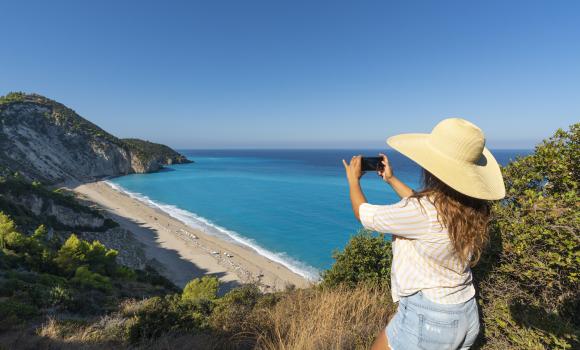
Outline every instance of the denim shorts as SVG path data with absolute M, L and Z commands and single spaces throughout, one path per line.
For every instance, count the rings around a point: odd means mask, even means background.
M 478 310 L 475 298 L 460 304 L 438 304 L 427 299 L 421 291 L 410 296 L 401 298 L 397 312 L 385 329 L 391 350 L 421 349 L 426 350 L 467 349 L 475 342 L 479 332 L 479 319 Z

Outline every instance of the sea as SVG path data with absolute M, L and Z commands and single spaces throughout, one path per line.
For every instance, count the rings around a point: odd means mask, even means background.
M 330 267 L 333 262 L 333 252 L 344 248 L 349 239 L 362 228 L 352 213 L 342 159 L 349 159 L 354 155 L 377 156 L 380 150 L 179 150 L 195 163 L 166 166 L 161 172 L 146 174 L 134 174 L 107 180 L 110 186 L 166 213 L 192 227 L 251 248 L 270 259 L 311 280 L 317 280 L 321 271 Z M 368 202 L 375 204 L 389 204 L 399 200 L 393 190 L 375 173 L 368 173 L 363 176 L 361 183 Z M 413 188 L 419 189 L 421 180 L 420 168 L 407 158 L 393 151 L 386 151 L 396 176 Z M 491 150 L 499 163 L 505 165 L 517 157 L 529 154 L 532 150 Z

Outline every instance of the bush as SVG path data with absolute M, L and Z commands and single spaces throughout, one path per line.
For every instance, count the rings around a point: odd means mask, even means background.
M 88 242 L 80 239 L 74 234 L 71 234 L 59 250 L 55 258 L 55 262 L 62 271 L 69 274 L 75 272 L 79 266 L 86 264 L 87 260 L 87 255 L 89 248 Z
M 8 329 L 12 327 L 20 324 L 32 318 L 38 314 L 38 309 L 31 305 L 11 300 L 9 300 L 0 302 L 0 330 Z
M 250 315 L 254 308 L 263 298 L 271 301 L 268 306 L 272 306 L 276 303 L 271 298 L 265 297 L 255 285 L 246 285 L 241 287 L 233 289 L 227 293 L 221 298 L 216 301 L 216 305 L 211 316 L 211 324 L 214 328 L 231 333 L 238 333 L 243 331 L 245 327 L 243 323 L 252 322 Z
M 7 248 L 7 237 L 11 234 L 15 232 L 16 232 L 14 222 L 6 215 L 2 212 L 0 212 L 0 249 Z
M 11 92 L 3 96 L 0 96 L 0 105 L 9 103 L 14 102 L 21 102 L 25 100 L 26 94 L 23 92 Z
M 97 289 L 103 291 L 110 291 L 112 286 L 109 278 L 101 275 L 97 273 L 91 272 L 87 266 L 81 266 L 76 269 L 74 277 L 70 281 L 84 288 L 92 288 Z
M 45 241 L 47 237 L 47 232 L 48 232 L 45 226 L 46 225 L 41 224 L 34 232 L 32 236 L 32 238 L 36 240 L 37 241 Z
M 341 253 L 337 251 L 332 254 L 335 262 L 330 269 L 323 272 L 322 277 L 322 286 L 332 287 L 343 284 L 353 287 L 362 282 L 378 286 L 389 286 L 390 282 L 390 274 L 392 255 L 391 242 L 385 240 L 384 234 L 374 235 L 365 230 L 361 230 L 358 234 L 352 237 Z
M 506 199 L 493 205 L 493 220 L 490 228 L 491 245 L 474 271 L 479 282 L 486 346 L 490 348 L 559 348 L 564 349 L 579 346 L 580 271 L 580 197 L 578 193 L 580 173 L 580 124 L 574 124 L 568 132 L 558 130 L 553 137 L 538 146 L 533 154 L 515 161 L 503 169 L 507 193 Z
M 2 212 L 0 212 L 0 248 L 2 260 L 0 266 L 7 266 L 17 267 L 23 265 L 37 271 L 50 269 L 52 266 L 51 261 L 52 257 L 50 252 L 44 244 L 44 235 L 46 231 L 43 226 L 38 227 L 33 235 L 29 237 L 17 231 L 15 225 L 14 221 Z
M 173 294 L 162 297 L 154 297 L 147 299 L 139 309 L 134 312 L 132 319 L 126 326 L 128 337 L 131 342 L 135 343 L 145 339 L 156 338 L 167 332 L 180 332 L 200 330 L 207 328 L 207 317 L 211 311 L 211 308 L 206 301 L 199 300 L 195 302 L 183 303 L 179 294 Z
M 114 275 L 116 268 L 116 261 L 117 251 L 112 249 L 108 249 L 98 241 L 94 241 L 90 243 L 84 240 L 78 238 L 75 234 L 71 234 L 59 250 L 55 258 L 55 262 L 63 272 L 69 275 L 76 271 L 81 266 L 88 266 L 91 270 L 101 274 Z
M 125 266 L 118 266 L 115 273 L 115 277 L 119 278 L 123 280 L 131 281 L 136 280 L 137 276 L 135 270 Z
M 196 278 L 187 283 L 183 291 L 182 296 L 182 301 L 195 301 L 200 299 L 213 300 L 216 298 L 219 285 L 219 280 L 214 276 L 204 276 L 201 278 Z

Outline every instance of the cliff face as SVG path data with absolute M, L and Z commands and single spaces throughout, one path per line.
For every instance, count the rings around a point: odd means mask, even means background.
M 5 199 L 16 205 L 29 209 L 35 215 L 45 217 L 53 217 L 55 221 L 62 225 L 78 229 L 91 230 L 98 230 L 105 226 L 105 218 L 94 214 L 88 211 L 81 211 L 75 210 L 65 205 L 60 204 L 33 193 L 27 193 L 18 195 L 4 195 Z
M 144 169 L 151 169 L 158 170 L 161 165 L 179 164 L 192 162 L 182 155 L 167 146 L 138 139 L 122 139 L 129 149 L 131 153 L 132 167 L 136 172 L 145 172 Z
M 164 164 L 188 162 L 183 156 L 163 145 L 152 145 L 163 146 L 180 157 L 174 156 L 176 161 L 153 157 L 151 152 L 146 153 L 119 139 L 83 118 L 65 106 L 42 96 L 16 93 L 0 98 L 0 167 L 11 172 L 17 171 L 27 178 L 49 183 L 55 183 L 71 180 L 86 181 L 111 176 L 157 171 Z

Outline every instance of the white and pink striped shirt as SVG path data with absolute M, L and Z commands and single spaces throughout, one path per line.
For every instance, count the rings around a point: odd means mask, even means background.
M 360 206 L 359 211 L 362 224 L 366 229 L 393 235 L 392 247 L 393 251 L 393 259 L 391 273 L 391 287 L 393 301 L 397 302 L 401 296 L 408 296 L 420 291 L 429 299 L 435 302 L 443 304 L 457 304 L 467 301 L 473 297 L 475 293 L 472 281 L 472 274 L 469 264 L 462 263 L 456 254 L 446 228 L 438 221 L 436 209 L 432 203 L 424 197 L 420 200 L 413 198 L 404 198 L 398 203 L 391 205 L 373 205 L 365 203 Z

